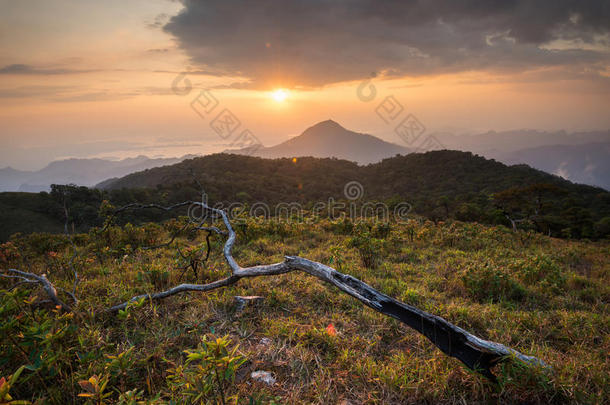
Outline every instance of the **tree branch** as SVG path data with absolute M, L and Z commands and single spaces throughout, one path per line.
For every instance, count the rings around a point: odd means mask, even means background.
M 39 276 L 33 273 L 20 271 L 15 269 L 8 269 L 7 271 L 18 276 L 14 276 L 3 274 L 0 276 L 7 278 L 19 278 L 23 280 L 22 282 L 29 283 L 35 283 L 40 284 L 45 291 L 48 296 L 53 304 L 60 307 L 64 311 L 68 312 L 72 312 L 72 308 L 59 299 L 56 288 L 54 286 L 47 278 L 45 274 Z
M 229 235 L 222 251 L 233 273 L 229 277 L 207 284 L 182 284 L 162 292 L 134 297 L 128 301 L 110 308 L 109 311 L 117 311 L 126 307 L 128 303 L 144 298 L 159 300 L 182 292 L 195 291 L 204 292 L 235 284 L 242 278 L 278 275 L 297 270 L 307 273 L 336 287 L 345 293 L 357 299 L 369 307 L 383 314 L 399 320 L 422 334 L 448 356 L 455 357 L 471 369 L 479 372 L 490 379 L 496 380 L 490 369 L 500 361 L 513 356 L 528 364 L 548 367 L 542 360 L 526 355 L 498 343 L 482 339 L 454 325 L 442 318 L 396 300 L 376 290 L 367 284 L 351 276 L 320 263 L 296 256 L 286 256 L 284 261 L 279 263 L 242 268 L 234 259 L 231 251 L 236 239 L 236 235 L 225 212 L 208 206 L 202 203 L 193 203 L 220 216 Z
M 226 229 L 226 233 L 215 227 L 202 227 L 202 222 L 197 229 L 228 235 L 223 248 L 224 257 L 231 269 L 231 273 L 228 277 L 206 284 L 181 284 L 164 291 L 151 294 L 144 294 L 133 297 L 127 301 L 107 309 L 106 312 L 114 312 L 125 309 L 128 304 L 142 299 L 159 300 L 181 293 L 194 291 L 205 292 L 235 284 L 242 278 L 279 275 L 294 271 L 301 271 L 332 285 L 347 294 L 357 299 L 365 305 L 383 314 L 399 320 L 422 334 L 444 353 L 459 360 L 468 367 L 495 381 L 491 368 L 508 357 L 514 357 L 530 365 L 549 367 L 541 360 L 524 354 L 498 343 L 482 339 L 454 325 L 442 318 L 394 299 L 378 291 L 367 284 L 349 275 L 339 272 L 333 268 L 318 262 L 295 256 L 286 256 L 284 262 L 242 268 L 232 256 L 232 248 L 236 240 L 236 236 L 226 212 L 203 203 L 189 201 L 168 207 L 164 207 L 154 204 L 145 205 L 131 204 L 118 211 L 128 208 L 156 208 L 168 211 L 189 204 L 197 204 L 221 218 Z M 3 275 L 6 277 L 19 279 L 26 283 L 40 283 L 52 302 L 66 311 L 73 310 L 58 298 L 55 288 L 44 275 L 40 276 L 10 268 L 11 275 Z

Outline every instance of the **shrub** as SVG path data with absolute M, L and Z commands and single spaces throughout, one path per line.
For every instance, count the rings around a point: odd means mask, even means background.
M 550 257 L 546 255 L 542 255 L 526 260 L 520 267 L 519 272 L 524 282 L 530 285 L 538 284 L 542 287 L 563 288 L 566 281 L 566 277 L 558 263 Z
M 346 242 L 348 247 L 352 248 L 356 248 L 361 258 L 363 264 L 365 268 L 372 269 L 378 265 L 381 257 L 381 252 L 383 244 L 383 240 L 372 237 L 368 231 L 350 238 Z
M 527 295 L 527 290 L 509 275 L 501 270 L 496 269 L 487 263 L 479 267 L 469 267 L 462 278 L 464 285 L 471 296 L 480 301 L 486 301 L 499 302 L 504 300 L 515 301 L 522 301 Z
M 234 397 L 227 398 L 227 394 L 230 384 L 234 381 L 236 370 L 247 360 L 241 356 L 237 354 L 238 345 L 230 349 L 230 340 L 227 336 L 209 340 L 204 336 L 202 343 L 197 349 L 184 351 L 187 355 L 186 366 L 179 366 L 169 370 L 168 385 L 174 394 L 174 398 L 183 403 L 209 403 L 209 400 L 218 398 L 218 403 L 226 404 L 228 399 L 238 399 Z

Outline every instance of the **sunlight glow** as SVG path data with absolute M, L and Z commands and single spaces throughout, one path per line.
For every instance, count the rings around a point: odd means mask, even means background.
M 288 94 L 287 90 L 283 89 L 277 89 L 271 93 L 272 98 L 277 102 L 283 102 L 287 98 Z

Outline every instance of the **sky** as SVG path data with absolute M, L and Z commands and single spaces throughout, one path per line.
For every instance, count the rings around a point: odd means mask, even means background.
M 239 125 L 235 134 L 249 129 L 266 147 L 282 142 L 320 121 L 331 118 L 351 130 L 373 134 L 396 144 L 402 141 L 378 113 L 388 98 L 399 104 L 404 114 L 412 114 L 431 132 L 471 133 L 521 129 L 584 131 L 610 129 L 610 3 L 606 1 L 522 1 L 512 0 L 482 1 L 262 0 L 258 2 L 225 0 L 196 1 L 192 0 L 0 0 L 0 166 L 27 170 L 40 169 L 52 160 L 70 157 L 178 156 L 219 152 L 233 145 L 233 137 L 220 136 L 211 125 L 216 116 L 227 111 Z

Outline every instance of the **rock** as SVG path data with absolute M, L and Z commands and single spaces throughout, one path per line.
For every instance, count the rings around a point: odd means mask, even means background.
M 266 337 L 263 337 L 259 342 L 260 345 L 267 346 L 271 344 L 271 339 Z
M 263 300 L 264 298 L 260 296 L 235 296 L 236 306 L 236 310 L 237 312 L 241 312 L 246 306 L 254 306 L 260 304 Z
M 251 373 L 251 378 L 256 381 L 265 383 L 266 384 L 271 386 L 271 385 L 275 384 L 276 380 L 272 375 L 271 373 L 267 371 L 258 370 Z

